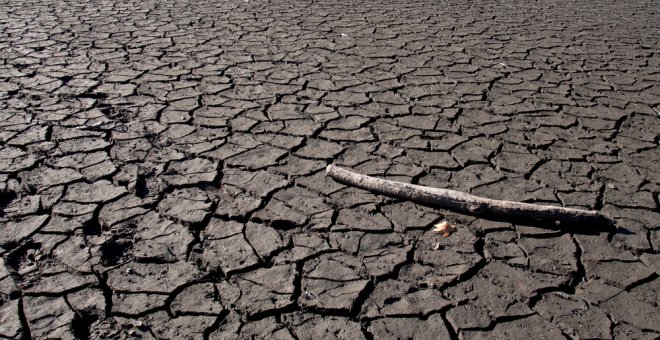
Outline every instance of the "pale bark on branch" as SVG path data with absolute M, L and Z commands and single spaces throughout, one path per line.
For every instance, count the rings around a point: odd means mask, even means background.
M 487 215 L 508 218 L 559 221 L 573 223 L 584 223 L 614 225 L 614 220 L 600 212 L 570 208 L 532 204 L 512 201 L 498 200 L 481 197 L 459 191 L 429 187 L 382 179 L 360 174 L 331 165 L 326 168 L 326 175 L 338 182 L 355 187 L 368 190 L 372 192 L 447 209 L 472 215 L 480 216 Z

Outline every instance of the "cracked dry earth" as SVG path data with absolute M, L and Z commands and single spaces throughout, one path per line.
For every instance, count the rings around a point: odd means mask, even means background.
M 328 339 L 451 338 L 656 338 L 660 336 L 659 287 L 660 215 L 658 211 L 660 102 L 659 7 L 656 1 L 469 1 L 307 1 L 0 1 L 0 336 L 11 338 L 140 338 L 179 339 L 224 338 Z M 581 225 L 568 228 L 475 218 L 372 194 L 336 183 L 324 176 L 325 165 L 332 163 L 373 176 L 470 192 L 485 197 L 603 210 L 617 221 L 618 230 Z M 446 239 L 431 232 L 432 225 L 444 219 L 458 225 L 458 231 Z

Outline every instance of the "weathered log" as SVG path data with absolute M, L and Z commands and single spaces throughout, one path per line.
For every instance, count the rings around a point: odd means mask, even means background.
M 559 221 L 573 223 L 588 223 L 614 225 L 614 220 L 600 212 L 570 208 L 534 204 L 485 198 L 454 190 L 429 187 L 382 179 L 349 171 L 330 164 L 326 170 L 326 175 L 338 182 L 355 187 L 368 190 L 372 192 L 415 202 L 422 203 L 477 216 L 492 216 L 508 218 Z

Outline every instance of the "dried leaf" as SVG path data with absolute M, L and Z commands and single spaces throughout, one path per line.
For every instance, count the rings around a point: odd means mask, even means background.
M 457 230 L 457 229 L 454 225 L 448 224 L 450 223 L 446 221 L 440 222 L 442 223 L 437 224 L 433 230 L 434 233 L 438 233 L 442 234 L 443 237 L 447 237 Z

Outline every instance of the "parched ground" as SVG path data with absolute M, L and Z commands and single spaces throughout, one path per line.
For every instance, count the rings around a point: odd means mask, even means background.
M 660 98 L 660 6 L 657 1 L 293 1 L 236 0 L 226 1 L 2 1 L 0 8 L 0 336 L 14 338 L 186 338 L 363 339 L 656 338 L 660 336 L 660 262 L 659 164 Z M 618 230 L 586 225 L 558 229 L 553 223 L 529 225 L 475 218 L 372 194 L 338 184 L 323 175 L 329 163 L 374 176 L 470 192 L 487 197 L 601 210 L 617 220 Z M 457 225 L 459 231 L 446 238 L 431 232 L 432 225 L 445 219 Z

